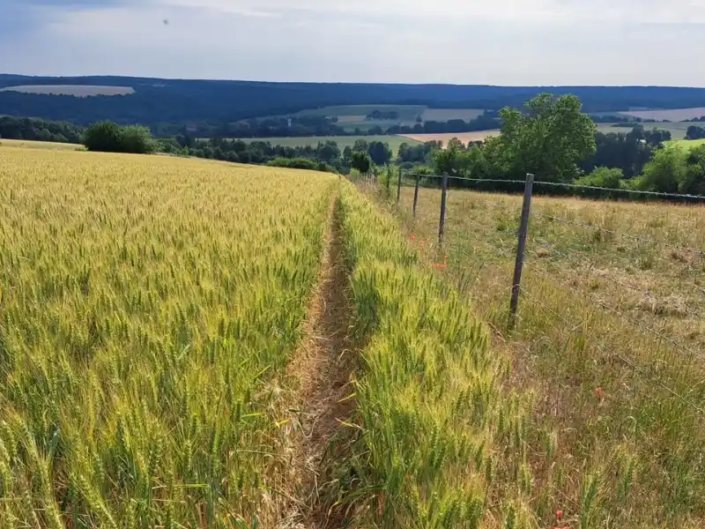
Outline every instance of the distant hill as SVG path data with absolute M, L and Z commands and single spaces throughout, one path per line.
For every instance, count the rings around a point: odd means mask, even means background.
M 83 125 L 107 118 L 120 123 L 139 123 L 155 128 L 166 124 L 197 129 L 207 124 L 212 126 L 257 117 L 288 114 L 335 105 L 421 105 L 434 109 L 483 109 L 496 110 L 505 106 L 519 106 L 538 93 L 548 91 L 558 94 L 572 93 L 580 97 L 587 112 L 615 112 L 634 108 L 663 109 L 705 107 L 705 89 L 662 87 L 515 87 L 425 84 L 299 83 L 281 83 L 237 81 L 175 80 L 105 76 L 73 77 L 34 77 L 0 74 L 0 88 L 25 85 L 64 85 L 123 87 L 134 89 L 135 93 L 128 95 L 97 96 L 81 98 L 68 95 L 31 94 L 14 91 L 0 91 L 0 115 L 27 116 L 66 121 Z

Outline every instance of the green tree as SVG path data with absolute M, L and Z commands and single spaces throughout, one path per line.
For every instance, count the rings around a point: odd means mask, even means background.
M 121 127 L 113 122 L 106 121 L 95 124 L 88 129 L 84 135 L 83 142 L 86 148 L 90 151 L 117 152 L 122 153 L 137 153 L 142 154 L 154 152 L 158 146 L 157 142 L 152 138 L 150 131 L 147 127 L 137 126 L 129 126 Z
M 646 164 L 642 175 L 634 183 L 635 187 L 640 190 L 671 193 L 676 193 L 681 192 L 681 187 L 686 187 L 689 180 L 688 173 L 688 153 L 677 147 L 671 147 L 656 151 L 651 161 Z
M 439 148 L 435 150 L 433 154 L 434 169 L 439 176 L 445 174 L 452 175 L 458 175 L 458 164 L 460 153 L 457 143 L 455 143 L 451 140 L 447 148 Z
M 621 169 L 617 168 L 597 167 L 592 173 L 581 178 L 576 181 L 576 184 L 588 186 L 600 187 L 613 189 L 617 189 L 621 188 L 624 175 Z
M 353 149 L 353 151 L 357 152 L 361 152 L 368 153 L 369 149 L 369 145 L 367 141 L 363 139 L 357 139 L 354 144 Z
M 358 170 L 360 173 L 364 174 L 369 173 L 372 166 L 372 163 L 368 153 L 360 151 L 353 151 L 351 158 L 351 168 Z
M 475 144 L 461 155 L 459 162 L 459 166 L 462 174 L 468 177 L 477 179 L 486 178 L 488 177 L 489 170 L 487 162 L 482 148 L 476 145 Z
M 341 152 L 336 142 L 330 140 L 318 144 L 317 151 L 317 158 L 327 164 L 333 165 L 337 163 L 341 156 Z
M 388 143 L 377 141 L 372 141 L 368 147 L 368 153 L 371 159 L 376 165 L 380 166 L 388 164 L 393 159 L 393 153 Z
M 705 195 L 705 144 L 691 149 L 686 160 L 687 167 L 686 172 L 679 184 L 679 192 L 688 194 L 701 195 Z
M 686 139 L 691 140 L 705 138 L 705 128 L 696 125 L 692 125 L 687 128 L 686 134 Z
M 504 108 L 500 113 L 502 119 L 501 134 L 496 141 L 502 153 L 497 165 L 504 168 L 512 176 L 519 177 L 528 172 L 535 173 L 537 180 L 560 181 L 571 181 L 578 173 L 577 164 L 595 152 L 595 138 L 596 126 L 587 114 L 583 113 L 580 100 L 574 95 L 565 95 L 557 98 L 544 92 L 525 104 L 524 113 L 517 109 Z
M 122 149 L 120 152 L 144 154 L 151 153 L 157 150 L 157 145 L 151 135 L 149 128 L 140 126 L 127 126 L 121 128 L 122 142 Z
M 117 152 L 123 152 L 122 133 L 121 127 L 115 123 L 107 121 L 103 121 L 95 124 L 88 128 L 84 134 L 83 143 L 86 148 L 90 151 Z
M 342 159 L 342 163 L 344 167 L 350 167 L 351 165 L 351 161 L 353 152 L 351 147 L 350 146 L 346 146 L 343 150 Z

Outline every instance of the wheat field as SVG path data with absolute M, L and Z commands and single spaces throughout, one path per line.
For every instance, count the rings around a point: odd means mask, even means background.
M 24 528 L 250 527 L 253 519 L 266 520 L 285 460 L 277 434 L 282 402 L 273 382 L 299 344 L 306 305 L 316 278 L 323 230 L 327 223 L 335 178 L 324 174 L 231 165 L 195 160 L 2 147 L 0 152 L 0 527 Z
M 0 528 L 67 528 L 367 528 L 578 529 L 702 527 L 705 520 L 702 416 L 705 405 L 702 313 L 703 207 L 536 198 L 517 328 L 507 328 L 507 306 L 520 198 L 450 190 L 445 247 L 435 245 L 440 192 L 422 189 L 417 220 L 410 218 L 412 192 L 404 188 L 400 208 L 364 196 L 355 186 L 329 174 L 168 157 L 104 154 L 2 145 L 0 172 Z

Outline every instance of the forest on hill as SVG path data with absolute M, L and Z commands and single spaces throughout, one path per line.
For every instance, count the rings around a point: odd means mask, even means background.
M 507 87 L 478 85 L 323 83 L 289 83 L 242 81 L 174 80 L 105 76 L 79 77 L 30 77 L 4 74 L 0 76 L 0 89 L 25 85 L 94 85 L 132 87 L 136 92 L 130 95 L 82 97 L 22 93 L 10 90 L 0 91 L 0 115 L 35 117 L 87 125 L 102 120 L 110 120 L 123 124 L 138 123 L 149 127 L 157 134 L 175 133 L 186 125 L 194 130 L 213 129 L 237 121 L 260 117 L 284 115 L 307 109 L 336 105 L 387 104 L 392 105 L 418 104 L 434 108 L 467 108 L 497 110 L 507 106 L 516 107 L 540 93 L 548 91 L 556 95 L 573 94 L 579 97 L 586 113 L 615 112 L 631 108 L 671 108 L 705 107 L 705 89 L 664 87 Z

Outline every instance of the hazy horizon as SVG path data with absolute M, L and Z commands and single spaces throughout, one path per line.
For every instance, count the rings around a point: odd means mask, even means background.
M 295 3 L 283 0 L 0 0 L 0 71 L 16 74 L 47 76 L 111 75 L 176 79 L 241 80 L 284 82 L 340 82 L 523 86 L 666 86 L 705 87 L 705 73 L 696 67 L 705 42 L 705 6 L 694 6 L 691 0 L 498 0 L 490 3 L 477 0 L 440 0 L 434 4 L 421 0 L 300 0 Z

